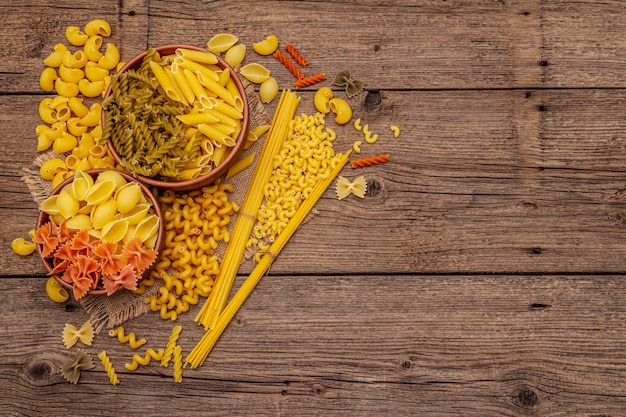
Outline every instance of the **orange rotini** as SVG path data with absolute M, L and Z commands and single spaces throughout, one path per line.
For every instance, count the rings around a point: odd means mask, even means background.
M 296 80 L 294 84 L 294 86 L 298 89 L 302 87 L 303 87 L 315 84 L 322 81 L 326 79 L 325 73 L 321 72 L 301 79 Z
M 309 61 L 304 58 L 300 53 L 293 45 L 288 42 L 285 46 L 286 51 L 287 51 L 298 64 L 304 67 L 308 65 Z
M 273 55 L 276 59 L 280 62 L 299 80 L 304 79 L 305 77 L 301 70 L 285 55 L 279 50 L 276 50 Z
M 351 161 L 351 167 L 356 168 L 384 163 L 389 161 L 389 154 L 381 154 L 365 157 Z

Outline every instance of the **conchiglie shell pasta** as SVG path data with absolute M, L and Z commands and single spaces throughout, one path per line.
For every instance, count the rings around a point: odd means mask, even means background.
M 247 49 L 245 44 L 240 44 L 234 46 L 228 50 L 224 56 L 224 60 L 232 67 L 234 68 L 241 64 L 245 58 Z
M 146 216 L 151 206 L 150 204 L 142 204 L 138 204 L 132 209 L 124 214 L 121 218 L 126 219 L 130 225 L 135 225 L 142 221 Z
M 108 223 L 114 220 L 114 218 L 117 213 L 117 204 L 115 200 L 108 200 L 96 206 L 91 213 L 90 218 L 94 228 L 101 229 Z
M 92 177 L 81 170 L 76 172 L 75 177 L 71 184 L 71 190 L 74 197 L 78 200 L 84 200 L 87 195 L 94 184 L 94 181 Z
M 116 184 L 117 188 L 121 187 L 127 183 L 126 179 L 118 172 L 113 170 L 108 170 L 100 173 L 95 181 L 95 183 L 106 181 L 111 181 Z
M 260 84 L 259 95 L 263 103 L 270 103 L 276 96 L 278 92 L 279 88 L 277 81 L 274 77 L 269 77 L 267 80 Z
M 207 47 L 209 51 L 216 53 L 221 53 L 226 51 L 236 44 L 239 38 L 231 34 L 222 33 L 216 35 L 210 39 L 207 43 Z
M 59 213 L 58 204 L 57 206 L 58 195 L 55 195 L 50 197 L 43 201 L 40 205 L 40 210 L 50 215 L 58 215 Z
M 118 211 L 123 214 L 128 212 L 132 210 L 139 202 L 141 200 L 142 194 L 141 188 L 134 182 L 130 182 L 119 188 L 116 194 L 115 199 L 117 202 L 118 207 Z
M 142 242 L 145 242 L 157 233 L 159 228 L 159 218 L 155 215 L 149 215 L 144 218 L 137 226 L 135 229 L 134 234 L 137 238 L 138 236 Z
M 270 71 L 262 65 L 257 63 L 252 63 L 246 65 L 240 69 L 240 74 L 244 77 L 251 82 L 259 84 L 267 80 L 270 75 Z
M 128 231 L 129 225 L 128 221 L 124 219 L 116 220 L 106 224 L 101 230 L 100 237 L 102 241 L 110 241 L 117 242 L 122 240 Z
M 113 193 L 116 187 L 116 183 L 112 181 L 101 181 L 94 184 L 89 191 L 86 196 L 85 200 L 88 205 L 95 205 L 100 204 L 112 198 Z

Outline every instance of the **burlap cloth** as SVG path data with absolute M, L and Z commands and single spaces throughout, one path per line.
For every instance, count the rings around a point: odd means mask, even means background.
M 119 325 L 132 318 L 137 317 L 149 311 L 149 305 L 145 299 L 157 293 L 163 281 L 157 280 L 155 285 L 148 287 L 144 293 L 139 295 L 127 290 L 120 290 L 110 296 L 102 295 L 87 295 L 81 298 L 79 302 L 88 314 L 96 333 L 100 332 L 104 327 L 111 328 Z M 44 162 L 55 157 L 65 159 L 66 155 L 51 151 L 39 155 L 33 162 L 31 167 L 24 167 L 22 179 L 28 187 L 34 200 L 38 204 L 45 200 L 52 190 L 51 182 L 42 179 L 39 173 L 39 169 Z M 221 180 L 233 185 L 234 190 L 228 198 L 241 206 L 244 198 L 260 153 L 266 134 L 263 138 L 259 138 L 253 145 L 242 153 L 241 159 L 252 152 L 256 152 L 255 160 L 251 166 L 227 180 Z M 252 84 L 242 79 L 246 89 L 250 113 L 250 129 L 271 123 L 271 119 Z M 220 263 L 226 247 L 226 243 L 220 241 L 215 251 Z M 254 253 L 248 250 L 243 259 L 250 259 Z M 236 213 L 231 219 L 229 226 L 231 230 L 235 223 Z

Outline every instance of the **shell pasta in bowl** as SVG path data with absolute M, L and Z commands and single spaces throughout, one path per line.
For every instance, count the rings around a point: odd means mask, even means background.
M 249 107 L 244 86 L 231 66 L 219 56 L 207 50 L 189 45 L 167 45 L 149 49 L 133 58 L 113 77 L 102 104 L 102 120 L 103 132 L 100 144 L 106 144 L 117 163 L 142 182 L 159 188 L 183 191 L 195 189 L 214 182 L 236 162 L 243 150 L 249 128 Z
M 143 278 L 147 276 L 163 245 L 165 229 L 161 208 L 154 194 L 143 184 L 122 171 L 97 169 L 80 171 L 57 186 L 41 204 L 34 239 L 39 254 L 50 275 L 66 288 L 72 291 L 77 300 L 88 294 L 97 295 L 105 294 L 110 295 L 121 289 L 135 290 Z

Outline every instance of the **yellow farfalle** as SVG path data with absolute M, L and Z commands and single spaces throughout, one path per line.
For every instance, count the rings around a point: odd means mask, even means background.
M 353 193 L 356 197 L 364 198 L 367 188 L 367 184 L 363 176 L 358 177 L 352 182 L 345 177 L 339 176 L 337 183 L 336 191 L 338 199 L 343 199 Z
M 67 349 L 71 348 L 73 346 L 80 340 L 83 344 L 91 346 L 94 336 L 94 330 L 92 324 L 88 320 L 78 329 L 74 326 L 66 322 L 63 332 L 63 342 Z

